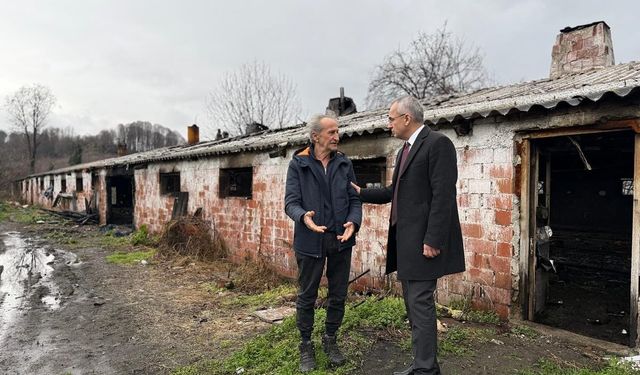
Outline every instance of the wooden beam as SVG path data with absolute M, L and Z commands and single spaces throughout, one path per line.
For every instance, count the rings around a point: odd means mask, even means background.
M 525 320 L 531 319 L 530 310 L 530 298 L 529 279 L 530 275 L 529 268 L 530 218 L 530 186 L 529 181 L 531 168 L 530 161 L 530 140 L 524 139 L 519 147 L 520 153 L 521 163 L 520 167 L 521 171 L 520 180 L 520 246 L 519 257 L 520 293 L 522 313 L 522 318 Z
M 529 277 L 528 276 L 529 306 L 529 320 L 534 320 L 536 308 L 536 263 L 536 235 L 537 223 L 536 210 L 538 206 L 538 189 L 539 173 L 540 153 L 538 147 L 534 144 L 530 144 L 529 149 L 530 160 L 529 161 L 529 205 L 528 209 L 529 213 L 529 229 L 528 227 L 529 238 L 527 250 L 527 257 Z
M 632 248 L 631 269 L 630 302 L 630 312 L 629 316 L 630 322 L 630 346 L 637 347 L 638 329 L 638 301 L 640 285 L 640 193 L 640 135 L 635 135 L 635 142 L 634 165 L 634 181 L 633 204 Z
M 556 137 L 565 136 L 598 133 L 621 131 L 630 130 L 640 134 L 640 119 L 628 119 L 626 120 L 613 120 L 602 123 L 587 126 L 565 127 L 524 132 L 522 135 L 523 138 L 532 139 Z

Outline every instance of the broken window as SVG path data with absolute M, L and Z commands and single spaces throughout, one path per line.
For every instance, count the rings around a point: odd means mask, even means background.
M 76 191 L 78 192 L 82 192 L 83 190 L 83 178 L 81 175 L 80 177 L 76 177 Z
M 39 182 L 40 186 L 40 190 L 44 190 L 45 189 L 44 186 L 44 177 L 41 177 Z
M 633 179 L 629 178 L 623 178 L 622 180 L 621 178 L 622 184 L 622 195 L 625 195 L 632 196 L 634 191 L 633 183 Z
M 252 166 L 247 168 L 238 168 L 220 169 L 220 178 L 219 185 L 220 189 L 219 193 L 221 198 L 232 197 L 240 197 L 251 198 L 252 194 L 252 184 L 253 170 Z
M 169 195 L 167 194 L 177 195 L 180 191 L 180 172 L 172 172 L 170 173 L 160 173 L 160 193 L 163 195 Z
M 61 192 L 64 193 L 67 191 L 67 182 L 66 177 L 62 177 L 64 178 L 61 178 Z
M 385 185 L 386 179 L 386 158 L 381 157 L 379 158 L 375 158 L 359 160 L 354 160 L 352 161 L 357 183 L 361 186 L 370 188 L 371 187 L 381 187 Z

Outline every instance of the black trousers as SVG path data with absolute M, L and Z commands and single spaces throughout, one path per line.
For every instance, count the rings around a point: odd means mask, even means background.
M 414 374 L 420 374 L 439 375 L 441 374 L 437 358 L 437 321 L 434 294 L 437 284 L 437 280 L 401 280 L 404 300 L 412 332 L 412 347 L 414 360 L 413 362 Z
M 298 281 L 299 287 L 296 305 L 297 310 L 296 321 L 303 340 L 310 340 L 313 330 L 315 305 L 318 294 L 318 290 L 326 262 L 326 274 L 328 281 L 328 302 L 326 324 L 326 335 L 335 336 L 343 320 L 351 262 L 351 248 L 340 250 L 340 243 L 335 233 L 325 233 L 323 237 L 322 246 L 323 255 L 320 259 L 295 253 L 298 267 Z

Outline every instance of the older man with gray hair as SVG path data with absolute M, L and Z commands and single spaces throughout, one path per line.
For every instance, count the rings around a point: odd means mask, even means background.
M 451 140 L 441 133 L 433 131 L 424 124 L 423 108 L 418 99 L 409 96 L 393 101 L 388 112 L 388 127 L 394 136 L 405 141 L 397 157 L 391 185 L 385 188 L 372 188 L 362 189 L 353 183 L 363 202 L 382 204 L 392 202 L 387 247 L 386 274 L 397 271 L 397 278 L 401 281 L 404 300 L 412 332 L 413 362 L 409 367 L 393 375 L 421 374 L 440 375 L 440 370 L 436 355 L 437 349 L 436 312 L 434 298 L 438 277 L 465 271 L 463 242 L 458 215 L 456 196 L 457 164 L 455 148 Z
M 325 330 L 322 340 L 323 347 L 332 365 L 342 365 L 346 360 L 337 346 L 336 337 L 343 318 L 351 261 L 351 250 L 355 243 L 355 235 L 361 223 L 362 212 L 360 200 L 350 182 L 356 181 L 351 161 L 337 149 L 339 141 L 338 121 L 331 116 L 314 115 L 308 123 L 310 145 L 296 151 L 289 165 L 287 174 L 285 198 L 285 212 L 295 222 L 294 241 L 293 246 L 298 267 L 297 326 L 301 334 L 300 353 L 300 371 L 307 372 L 315 369 L 315 351 L 312 336 L 314 321 L 314 310 L 321 278 L 326 264 L 326 274 L 328 281 L 328 303 Z

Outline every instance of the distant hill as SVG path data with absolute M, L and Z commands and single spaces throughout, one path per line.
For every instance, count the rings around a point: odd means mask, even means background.
M 137 152 L 146 151 L 157 148 L 187 143 L 182 135 L 168 128 L 158 124 L 152 124 L 149 122 L 137 121 L 126 125 L 120 124 L 117 127 L 117 142 L 124 142 L 130 152 Z
M 185 144 L 186 140 L 181 134 L 159 124 L 155 124 L 145 121 L 136 121 L 131 123 L 117 125 L 115 129 L 103 130 L 95 135 L 78 136 L 74 134 L 73 129 L 69 128 L 64 129 L 49 127 L 45 128 L 39 136 L 39 144 L 37 152 L 36 172 L 38 173 L 67 166 L 109 158 L 117 156 L 117 144 L 122 143 L 126 144 L 128 153 L 134 153 L 146 151 L 158 148 Z M 26 175 L 29 168 L 24 134 L 14 132 L 8 133 L 0 130 L 0 194 L 7 189 L 8 183 Z

